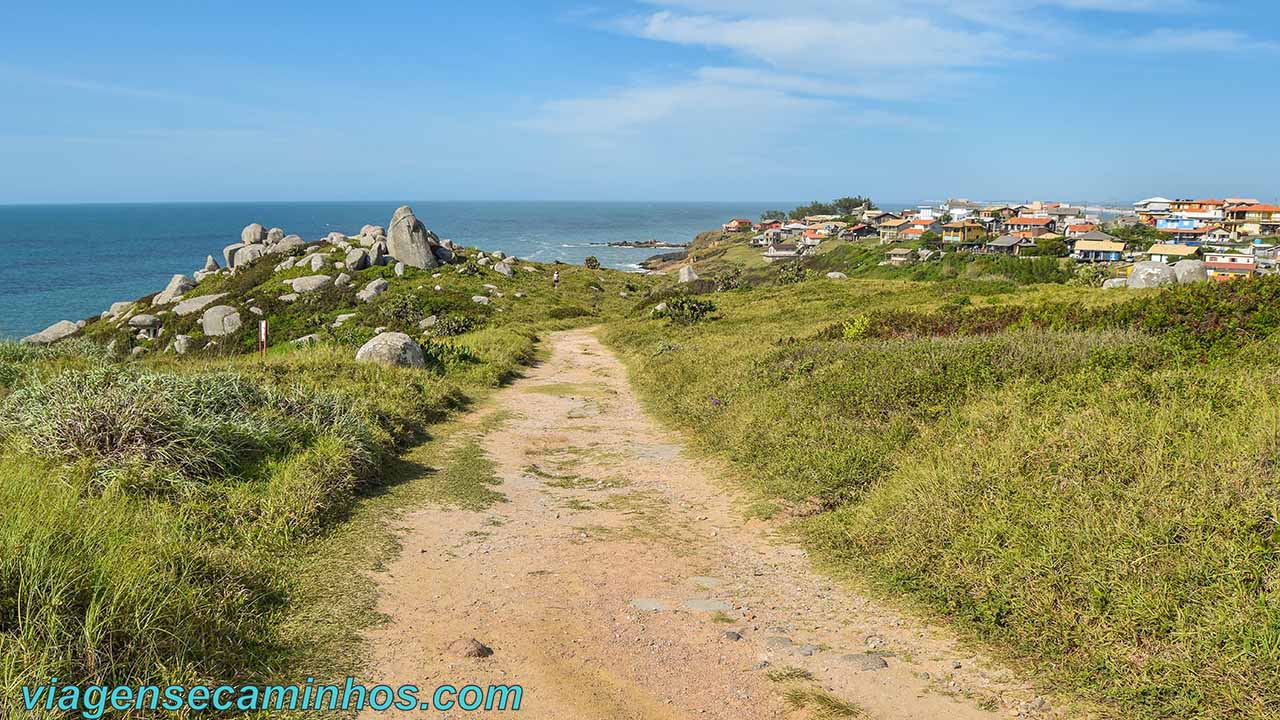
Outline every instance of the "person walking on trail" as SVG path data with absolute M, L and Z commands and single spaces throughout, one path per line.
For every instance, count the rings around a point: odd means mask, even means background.
M 552 280 L 553 284 L 553 289 L 558 289 L 560 278 L 559 271 L 557 270 L 553 272 Z

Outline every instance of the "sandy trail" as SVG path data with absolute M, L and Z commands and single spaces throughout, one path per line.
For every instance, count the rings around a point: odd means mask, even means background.
M 787 702 L 788 691 L 820 688 L 863 709 L 866 717 L 921 720 L 1053 715 L 1013 674 L 957 645 L 943 632 L 839 586 L 813 571 L 803 551 L 779 537 L 769 522 L 742 519 L 740 504 L 715 463 L 685 456 L 678 441 L 646 415 L 629 386 L 623 365 L 587 330 L 550 335 L 550 357 L 489 402 L 474 422 L 485 428 L 482 446 L 495 463 L 505 501 L 479 513 L 423 507 L 401 518 L 403 551 L 380 577 L 380 609 L 391 621 L 368 634 L 374 652 L 368 679 L 394 684 L 520 684 L 525 689 L 521 711 L 502 715 L 532 719 L 721 718 L 728 720 L 808 717 Z M 473 637 L 494 649 L 486 659 L 460 658 L 445 650 L 451 641 Z M 768 676 L 790 668 L 804 669 L 812 678 L 781 682 Z M 497 714 L 453 712 L 431 717 L 491 717 Z

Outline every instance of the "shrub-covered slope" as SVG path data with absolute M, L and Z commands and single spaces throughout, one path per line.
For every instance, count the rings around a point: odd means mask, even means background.
M 718 319 L 683 325 L 647 318 L 620 322 L 607 337 L 628 356 L 636 381 L 659 413 L 737 463 L 766 511 L 786 510 L 818 559 L 837 572 L 855 571 L 891 593 L 903 592 L 1126 717 L 1274 718 L 1280 701 L 1280 605 L 1275 571 L 1280 545 L 1276 452 L 1280 357 L 1273 348 L 1280 278 L 1190 286 L 1143 293 L 1044 286 L 1021 288 L 985 283 L 801 282 L 791 286 L 714 294 Z

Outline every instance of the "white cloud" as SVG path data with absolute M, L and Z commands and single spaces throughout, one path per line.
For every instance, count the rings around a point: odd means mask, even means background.
M 1125 45 L 1131 50 L 1145 52 L 1176 52 L 1180 51 L 1235 52 L 1272 51 L 1280 50 L 1280 43 L 1256 40 L 1242 33 L 1229 30 L 1159 28 L 1126 40 Z

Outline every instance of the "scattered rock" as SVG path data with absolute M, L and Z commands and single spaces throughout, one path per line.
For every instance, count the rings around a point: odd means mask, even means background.
M 346 254 L 344 261 L 347 268 L 353 271 L 359 271 L 369 267 L 371 265 L 369 254 L 365 249 L 359 248 L 354 248 Z
M 303 293 L 315 291 L 333 284 L 333 279 L 326 275 L 313 275 L 298 278 L 288 281 L 288 282 L 294 293 Z
M 285 238 L 285 233 L 283 229 L 277 227 L 267 230 L 264 242 L 269 246 L 275 245 Z
M 826 277 L 830 279 L 843 280 L 848 279 L 847 275 L 841 272 L 834 271 L 826 273 Z
M 162 320 L 157 316 L 149 314 L 139 314 L 129 319 L 128 324 L 131 328 L 148 329 L 157 327 L 162 324 Z
M 1120 289 L 1129 287 L 1127 278 L 1112 278 L 1104 281 L 1102 285 L 1102 289 Z
M 317 334 L 309 334 L 290 341 L 292 345 L 299 346 L 314 344 L 320 342 L 320 336 Z
M 447 648 L 448 653 L 454 657 L 463 658 L 485 658 L 490 657 L 493 653 L 492 649 L 485 645 L 474 639 L 459 639 L 450 643 Z
M 224 336 L 236 332 L 243 324 L 239 313 L 234 307 L 223 305 L 218 305 L 205 310 L 201 319 L 201 325 L 205 335 L 212 337 Z
M 732 642 L 736 642 L 741 640 L 743 636 L 739 632 L 731 630 L 723 631 L 720 636 L 721 638 Z
M 202 310 L 211 304 L 226 296 L 228 293 L 218 293 L 188 298 L 183 300 L 173 307 L 173 312 L 178 315 L 183 316 L 193 314 Z
M 383 332 L 368 341 L 357 352 L 355 360 L 365 362 L 376 362 L 384 365 L 417 368 L 426 368 L 425 359 L 422 348 L 406 334 L 397 332 Z
M 316 254 L 311 257 L 310 263 L 310 267 L 313 272 L 318 272 L 325 266 L 327 259 L 324 255 Z
M 355 317 L 356 313 L 346 313 L 344 314 L 339 314 L 335 319 L 332 325 L 333 328 L 338 328 L 348 320 Z
M 265 245 L 261 244 L 252 244 L 240 247 L 236 249 L 231 259 L 232 267 L 237 268 L 247 265 L 253 262 L 267 254 L 267 249 Z
M 190 336 L 184 335 L 176 335 L 173 340 L 171 348 L 177 355 L 184 355 L 191 350 L 192 340 Z
M 866 636 L 865 643 L 868 648 L 877 649 L 885 645 L 885 641 L 883 637 L 877 634 Z
M 1128 287 L 1137 289 L 1158 287 L 1178 282 L 1177 275 L 1173 268 L 1161 262 L 1144 261 L 1134 264 L 1128 280 Z
M 784 636 L 773 636 L 766 639 L 765 644 L 767 647 L 776 648 L 789 648 L 794 646 L 794 642 L 789 638 Z
M 106 316 L 114 318 L 118 317 L 129 311 L 133 307 L 134 303 L 133 301 L 119 301 L 112 304 L 106 313 Z
M 181 299 L 182 295 L 192 289 L 196 286 L 196 282 L 184 275 L 180 274 L 175 274 L 171 279 L 163 291 L 162 291 L 153 298 L 152 305 L 162 305 L 174 303 Z
M 278 299 L 282 302 L 288 303 L 292 303 L 298 300 L 300 296 L 298 293 L 291 292 L 279 296 Z
M 212 255 L 208 255 L 205 263 L 202 269 L 206 272 L 215 272 L 221 269 L 221 268 L 215 259 Z
M 335 277 L 334 285 L 338 287 L 345 287 L 349 285 L 351 281 L 351 276 L 344 272 Z
M 679 283 L 689 283 L 699 279 L 699 277 L 691 266 L 687 265 L 679 269 L 678 279 Z
M 396 263 L 393 269 L 394 272 L 397 277 L 403 277 L 406 267 L 404 262 L 396 262 Z
M 956 660 L 957 661 L 952 661 L 951 665 L 952 669 L 960 669 L 962 668 L 962 664 L 960 661 Z
M 509 278 L 514 276 L 515 272 L 511 265 L 505 262 L 498 262 L 493 266 L 493 270 Z
M 277 254 L 288 253 L 300 248 L 305 247 L 306 241 L 298 235 L 294 234 L 286 236 L 276 243 L 269 246 L 272 252 Z
M 655 612 L 662 611 L 667 609 L 667 604 L 657 599 L 647 598 L 637 598 L 629 601 L 630 606 L 638 610 L 649 612 Z
M 842 655 L 842 660 L 860 671 L 877 671 L 888 667 L 887 661 L 882 656 L 871 654 L 855 654 Z
M 472 296 L 471 300 L 475 303 L 482 305 L 490 305 L 490 299 L 485 296 Z
M 293 268 L 298 263 L 298 259 L 290 257 L 275 266 L 274 271 L 278 273 Z
M 798 655 L 806 657 L 810 657 L 820 652 L 820 648 L 818 646 L 811 644 L 805 644 L 795 648 L 793 652 Z
M 387 280 L 379 278 L 372 281 L 366 285 L 364 289 L 358 292 L 356 296 L 359 301 L 364 302 L 369 302 L 387 290 L 389 284 Z
M 420 329 L 427 329 L 437 324 L 439 318 L 435 315 L 431 315 L 417 323 Z
M 48 345 L 75 335 L 81 329 L 76 323 L 68 320 L 62 320 L 37 333 L 22 338 L 20 342 L 24 344 L 39 345 Z

